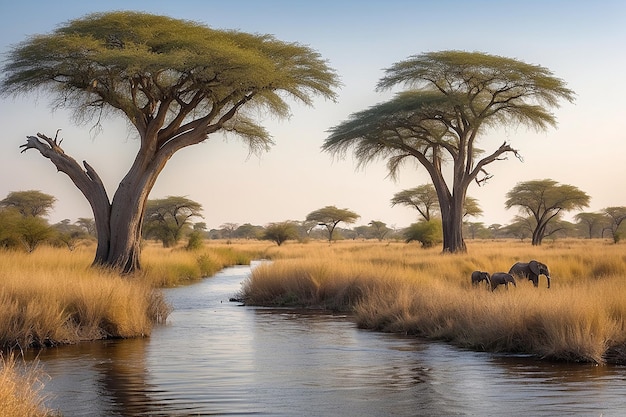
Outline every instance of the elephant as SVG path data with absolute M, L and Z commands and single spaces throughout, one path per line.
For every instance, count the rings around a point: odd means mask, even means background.
M 491 275 L 491 288 L 493 292 L 499 285 L 504 285 L 508 290 L 508 284 L 510 283 L 516 286 L 515 278 L 511 274 L 503 272 L 497 272 Z
M 544 264 L 535 260 L 531 260 L 530 262 L 526 263 L 518 262 L 513 265 L 509 271 L 510 274 L 520 277 L 524 277 L 533 282 L 534 287 L 538 287 L 539 275 L 545 275 L 547 280 L 547 288 L 550 288 L 550 283 L 551 279 L 547 265 Z
M 479 285 L 484 280 L 489 288 L 490 284 L 490 275 L 488 272 L 478 271 L 474 271 L 471 275 L 471 281 L 473 286 L 475 287 Z

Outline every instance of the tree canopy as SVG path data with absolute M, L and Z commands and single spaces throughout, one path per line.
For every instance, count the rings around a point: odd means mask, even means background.
M 355 222 L 360 216 L 354 212 L 347 209 L 340 209 L 334 206 L 326 206 L 326 207 L 316 210 L 308 214 L 305 221 L 315 221 L 318 225 L 326 227 L 329 238 L 329 242 L 332 242 L 334 230 L 338 224 L 342 222 L 350 224 Z
M 555 77 L 548 69 L 509 58 L 477 52 L 441 51 L 416 55 L 392 65 L 378 83 L 378 90 L 386 90 L 399 86 L 408 87 L 389 100 L 353 114 L 347 120 L 332 128 L 322 147 L 324 151 L 343 156 L 352 148 L 359 168 L 379 159 L 386 160 L 389 173 L 392 178 L 399 174 L 399 168 L 408 160 L 415 161 L 426 169 L 436 190 L 442 218 L 444 252 L 465 252 L 466 248 L 462 234 L 463 207 L 468 187 L 474 181 L 481 185 L 492 176 L 485 170 L 487 165 L 502 159 L 508 154 L 518 155 L 518 151 L 505 142 L 491 151 L 482 150 L 477 144 L 488 128 L 520 124 L 540 130 L 556 125 L 556 118 L 548 109 L 558 106 L 560 99 L 572 101 L 574 94 L 561 79 Z M 450 164 L 452 182 L 446 180 L 445 164 Z
M 251 117 L 260 109 L 279 117 L 289 116 L 289 99 L 311 106 L 316 96 L 335 100 L 338 77 L 317 52 L 307 46 L 281 41 L 270 35 L 250 34 L 233 30 L 215 30 L 199 23 L 131 11 L 117 11 L 93 14 L 66 23 L 49 34 L 32 36 L 12 49 L 4 66 L 0 89 L 3 94 L 26 94 L 37 90 L 48 92 L 55 98 L 53 106 L 71 108 L 79 121 L 97 120 L 103 114 L 121 115 L 135 128 L 140 146 L 134 161 L 111 199 L 96 171 L 86 162 L 81 165 L 63 151 L 59 137 L 40 133 L 28 137 L 22 151 L 36 149 L 72 180 L 89 202 L 94 213 L 98 240 L 94 264 L 115 267 L 127 273 L 139 268 L 140 242 L 146 201 L 157 178 L 169 159 L 179 150 L 203 142 L 217 132 L 237 134 L 253 151 L 267 150 L 273 144 L 269 133 Z
M 18 191 L 10 192 L 7 197 L 0 201 L 0 207 L 11 208 L 15 208 L 23 217 L 43 217 L 47 216 L 54 206 L 56 199 L 55 197 L 37 190 L 30 190 L 28 191 Z
M 548 225 L 559 220 L 564 212 L 587 207 L 591 198 L 584 192 L 572 185 L 562 184 L 550 179 L 521 182 L 506 194 L 507 199 L 504 206 L 508 209 L 517 206 L 532 219 L 531 223 L 534 227 L 532 233 L 532 245 L 540 245 L 548 230 Z
M 169 196 L 161 199 L 148 200 L 144 222 L 144 235 L 149 238 L 152 237 L 161 241 L 164 247 L 169 247 L 173 246 L 181 240 L 184 230 L 191 230 L 191 217 L 202 217 L 201 212 L 202 208 L 201 204 L 182 196 Z

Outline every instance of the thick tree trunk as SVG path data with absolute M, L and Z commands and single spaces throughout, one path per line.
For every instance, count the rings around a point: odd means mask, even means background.
M 454 203 L 455 199 L 453 198 L 445 216 L 442 209 L 443 246 L 443 253 L 463 253 L 467 252 L 467 248 L 463 238 L 462 229 L 463 204 Z
M 140 269 L 141 237 L 142 224 L 147 198 L 158 176 L 171 154 L 156 155 L 140 152 L 133 166 L 119 186 L 111 203 L 110 202 L 104 186 L 93 168 L 84 161 L 84 169 L 72 158 L 64 153 L 57 138 L 52 139 L 42 134 L 35 136 L 29 136 L 22 152 L 29 149 L 36 149 L 45 157 L 51 160 L 58 170 L 67 174 L 89 202 L 94 215 L 98 239 L 93 265 L 113 268 L 127 274 Z

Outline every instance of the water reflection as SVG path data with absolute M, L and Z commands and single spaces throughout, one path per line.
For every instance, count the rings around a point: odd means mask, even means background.
M 358 330 L 349 316 L 324 314 L 311 311 L 296 311 L 243 307 L 227 301 L 237 290 L 250 269 L 238 266 L 194 286 L 169 290 L 167 295 L 176 308 L 167 325 L 156 329 L 150 338 L 87 344 L 43 351 L 40 356 L 42 364 L 52 378 L 45 387 L 52 397 L 48 405 L 61 411 L 66 416 L 177 416 L 200 415 L 318 416 L 580 416 L 619 416 L 626 410 L 626 368 L 540 362 L 534 359 L 459 350 L 441 343 L 424 342 L 418 339 Z

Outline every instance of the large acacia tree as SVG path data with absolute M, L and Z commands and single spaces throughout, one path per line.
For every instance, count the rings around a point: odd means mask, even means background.
M 387 90 L 400 85 L 408 86 L 408 90 L 397 93 L 392 99 L 351 115 L 348 120 L 330 129 L 329 134 L 322 147 L 325 151 L 342 156 L 352 147 L 360 168 L 377 159 L 386 160 L 390 176 L 396 177 L 403 162 L 411 159 L 426 169 L 436 190 L 442 219 L 444 252 L 465 252 L 466 248 L 462 233 L 462 222 L 467 189 L 472 182 L 483 183 L 490 177 L 486 170 L 486 166 L 511 154 L 518 155 L 518 151 L 505 142 L 491 151 L 482 149 L 477 144 L 488 128 L 521 124 L 541 130 L 556 124 L 555 118 L 548 108 L 558 106 L 560 99 L 572 101 L 574 92 L 565 87 L 565 83 L 543 67 L 508 58 L 476 52 L 452 51 L 441 51 L 412 56 L 391 66 L 377 85 L 379 90 Z M 443 170 L 448 163 L 451 171 Z
M 55 96 L 55 106 L 72 108 L 80 118 L 100 117 L 105 111 L 125 117 L 136 130 L 139 146 L 134 160 L 111 200 L 95 170 L 85 161 L 82 166 L 64 152 L 59 139 L 41 133 L 28 137 L 23 150 L 35 149 L 52 162 L 58 170 L 67 174 L 88 200 L 94 213 L 98 239 L 94 264 L 110 266 L 128 272 L 139 268 L 141 228 L 147 198 L 166 162 L 179 150 L 202 142 L 220 131 L 238 134 L 253 151 L 267 150 L 272 144 L 271 137 L 265 129 L 249 117 L 251 109 L 262 107 L 281 118 L 289 115 L 288 98 L 311 105 L 314 95 L 334 99 L 339 78 L 317 52 L 306 46 L 280 41 L 269 35 L 259 35 L 227 30 L 215 30 L 198 23 L 134 12 L 112 12 L 94 14 L 66 23 L 50 34 L 33 36 L 13 48 L 8 57 L 1 86 L 4 94 L 21 94 L 43 89 Z

